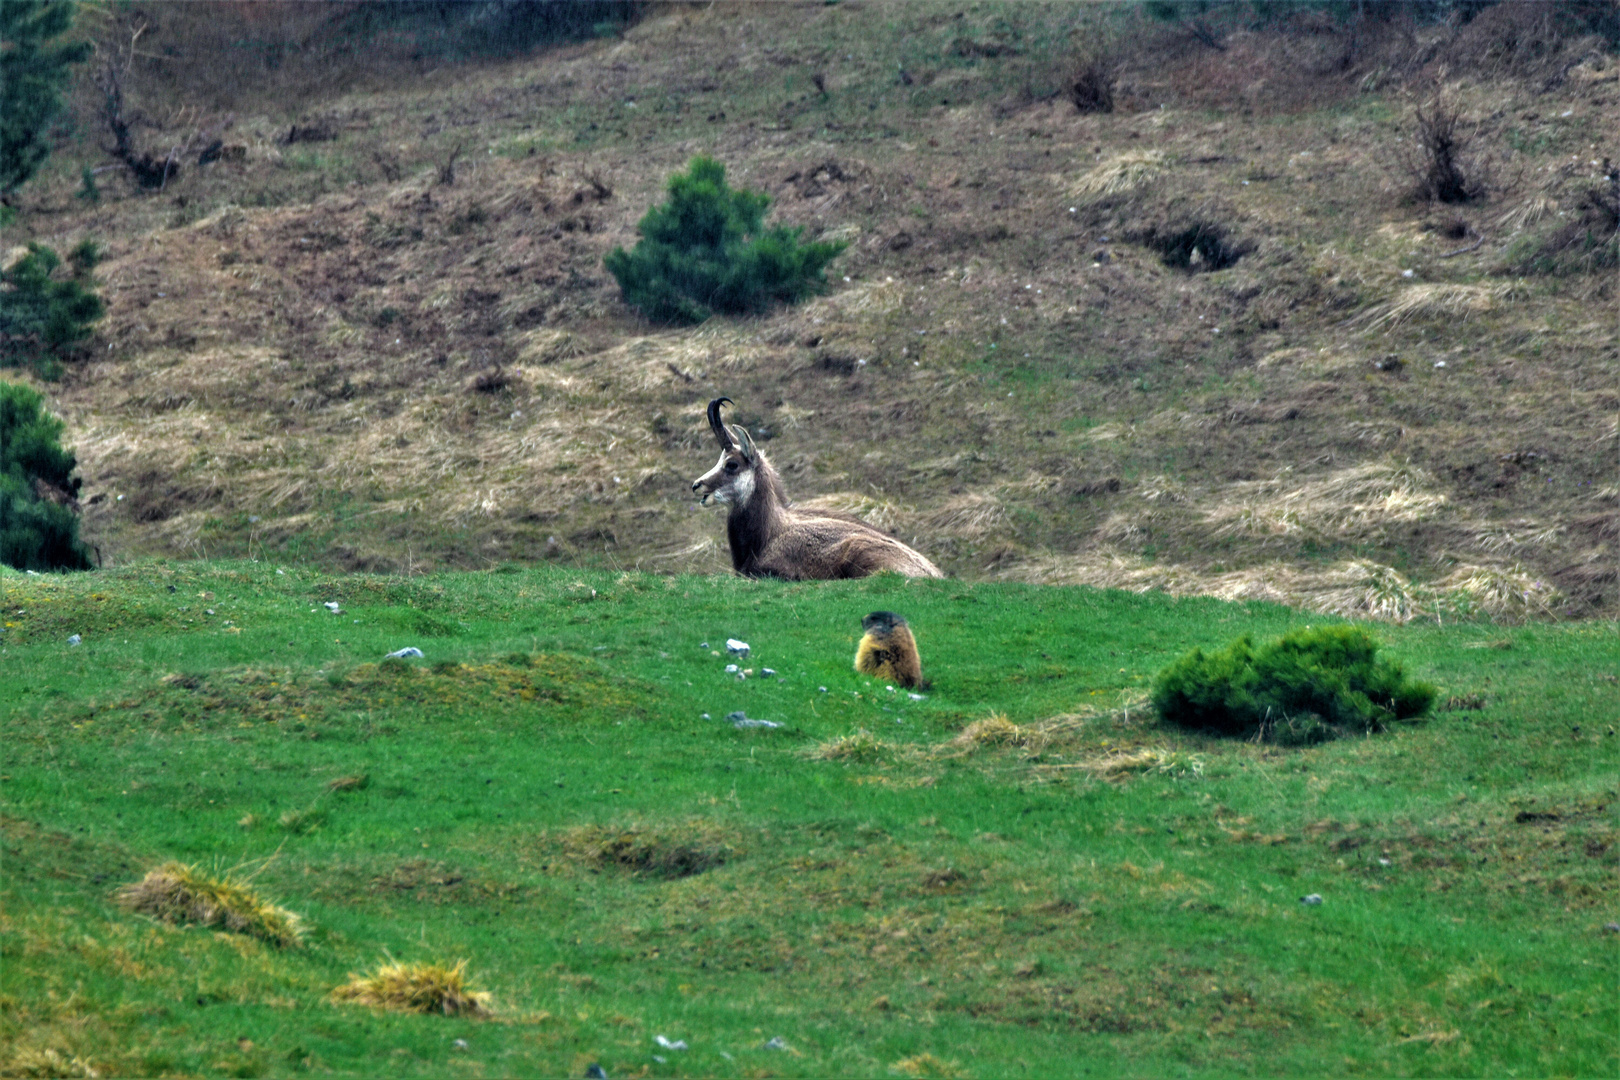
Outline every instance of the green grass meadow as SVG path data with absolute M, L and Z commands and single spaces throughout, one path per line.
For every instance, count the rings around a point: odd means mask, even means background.
M 1144 698 L 1154 672 L 1186 650 L 1333 620 L 1278 607 L 1072 588 L 889 579 L 806 584 L 521 567 L 420 577 L 335 576 L 254 562 L 152 562 L 83 576 L 0 576 L 0 799 L 4 828 L 0 929 L 0 1075 L 206 1075 L 579 1076 L 595 1061 L 611 1076 L 1391 1075 L 1600 1076 L 1620 1075 L 1615 872 L 1620 652 L 1613 623 L 1376 627 L 1387 652 L 1441 691 L 1430 718 L 1377 736 L 1294 749 L 1197 737 L 1158 725 Z M 310 925 L 304 948 L 279 950 L 244 935 L 159 924 L 119 908 L 112 892 L 169 858 L 239 874 Z M 334 987 L 388 959 L 466 961 L 474 986 L 494 995 L 489 1018 L 402 1015 L 330 1001 Z M 879 607 L 902 612 L 917 632 L 930 685 L 919 700 L 865 680 L 849 667 L 864 614 Z M 1027 736 L 979 745 L 952 740 L 996 712 Z M 723 719 L 737 709 L 781 727 L 737 730 Z M 1156 765 L 1110 772 L 1107 764 L 1152 749 Z M 751 643 L 746 661 L 724 654 L 728 637 Z M 382 662 L 405 645 L 425 658 Z

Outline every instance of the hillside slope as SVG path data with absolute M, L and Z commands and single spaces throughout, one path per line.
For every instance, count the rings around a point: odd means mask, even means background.
M 1116 24 L 1084 6 L 730 6 L 656 13 L 619 38 L 501 63 L 449 66 L 282 114 L 267 104 L 230 128 L 243 158 L 191 169 L 162 194 L 139 194 L 111 179 L 95 208 L 72 197 L 94 138 L 63 147 L 27 197 L 17 241 L 101 238 L 111 255 L 100 274 L 111 311 L 90 356 L 45 390 L 66 419 L 87 480 L 87 531 L 111 562 L 142 554 L 283 555 L 378 571 L 542 558 L 670 571 L 727 568 L 721 521 L 690 509 L 689 483 L 713 458 L 702 405 L 724 393 L 781 467 L 792 495 L 857 511 L 918 545 L 953 573 L 1276 598 L 1361 616 L 1486 609 L 1503 617 L 1612 611 L 1616 603 L 1617 328 L 1612 254 L 1542 257 L 1600 196 L 1620 112 L 1616 61 L 1595 40 L 1567 44 L 1557 76 L 1529 79 L 1446 63 L 1469 39 L 1447 28 L 1414 28 L 1316 75 L 1324 32 L 1236 33 L 1219 53 L 1172 29 Z M 675 330 L 649 325 L 622 304 L 601 256 L 624 244 L 670 174 L 699 152 L 725 162 L 732 182 L 769 192 L 775 219 L 852 241 L 826 298 L 766 317 Z M 1398 158 L 1412 140 L 1411 108 L 1436 84 L 1459 109 L 1493 180 L 1484 199 L 1452 209 L 1415 202 Z M 1081 114 L 1061 92 L 1077 49 L 1114 41 L 1117 112 Z

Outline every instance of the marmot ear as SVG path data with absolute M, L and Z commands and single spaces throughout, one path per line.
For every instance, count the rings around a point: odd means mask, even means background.
M 738 450 L 746 460 L 752 464 L 756 462 L 756 452 L 750 436 L 747 431 L 739 426 L 732 426 L 731 430 L 735 438 Z

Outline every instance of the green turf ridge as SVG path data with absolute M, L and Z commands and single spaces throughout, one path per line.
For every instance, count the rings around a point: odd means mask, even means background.
M 0 949 L 0 1072 L 93 1067 L 105 1075 L 446 1075 L 579 1075 L 596 1060 L 612 1075 L 1612 1075 L 1617 1068 L 1615 889 L 1616 627 L 1602 623 L 1376 627 L 1386 653 L 1440 689 L 1441 712 L 1389 733 L 1296 750 L 1196 736 L 1158 725 L 1142 702 L 1154 672 L 1187 649 L 1335 621 L 1274 606 L 1068 588 L 891 579 L 802 584 L 541 568 L 412 577 L 333 577 L 288 564 L 152 562 L 79 576 L 0 579 L 0 804 L 5 826 Z M 219 872 L 250 866 L 256 890 L 306 919 L 305 947 L 285 951 L 244 935 L 162 925 L 119 909 L 113 891 L 170 858 Z M 332 988 L 387 959 L 468 963 L 472 988 L 493 994 L 492 1019 L 403 1016 L 329 1001 Z M 864 613 L 899 610 L 917 631 L 931 687 L 921 701 L 868 682 L 849 668 Z M 1148 748 L 1203 766 L 1105 781 L 1086 765 Z M 1048 739 L 967 752 L 950 740 L 993 712 Z M 818 758 L 818 745 L 864 729 L 883 747 L 842 760 Z M 738 709 L 783 727 L 736 731 L 722 717 Z M 411 644 L 425 659 L 384 662 L 385 653 Z M 752 644 L 745 661 L 724 654 L 728 637 Z

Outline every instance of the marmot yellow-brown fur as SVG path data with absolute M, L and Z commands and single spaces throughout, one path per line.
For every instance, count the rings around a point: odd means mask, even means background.
M 915 639 L 905 619 L 896 613 L 888 611 L 876 611 L 863 618 L 864 634 L 857 648 L 854 665 L 857 672 L 909 688 L 917 686 L 922 680 L 921 662 Z

